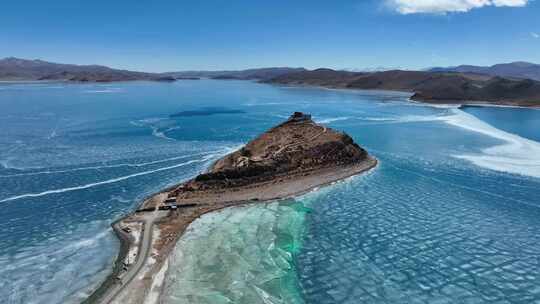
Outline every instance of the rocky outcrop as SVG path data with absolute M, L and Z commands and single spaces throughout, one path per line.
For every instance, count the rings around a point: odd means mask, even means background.
M 192 191 L 236 187 L 254 184 L 274 179 L 283 175 L 300 174 L 320 169 L 338 166 L 344 166 L 358 163 L 366 159 L 368 155 L 366 151 L 355 143 L 351 137 L 345 134 L 317 124 L 312 120 L 310 115 L 296 112 L 285 122 L 271 129 L 249 143 L 241 149 L 222 158 L 213 165 L 209 171 L 200 175 L 182 187 L 183 191 Z

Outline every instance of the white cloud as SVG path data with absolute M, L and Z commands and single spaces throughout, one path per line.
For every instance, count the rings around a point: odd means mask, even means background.
M 536 39 L 540 38 L 540 34 L 535 32 L 532 32 L 530 33 L 532 37 Z
M 450 12 L 466 12 L 472 9 L 488 6 L 505 7 L 521 7 L 526 5 L 531 0 L 387 0 L 387 4 L 398 12 L 402 14 L 427 13 L 442 14 Z

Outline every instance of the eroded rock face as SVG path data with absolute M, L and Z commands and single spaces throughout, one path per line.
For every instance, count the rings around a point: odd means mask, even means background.
M 226 156 L 215 163 L 208 172 L 198 176 L 184 186 L 182 190 L 189 191 L 226 187 L 243 186 L 273 179 L 280 175 L 309 173 L 314 170 L 349 165 L 361 162 L 367 158 L 367 152 L 355 143 L 351 137 L 345 134 L 315 123 L 308 114 L 295 112 L 288 120 L 264 133 L 241 149 Z

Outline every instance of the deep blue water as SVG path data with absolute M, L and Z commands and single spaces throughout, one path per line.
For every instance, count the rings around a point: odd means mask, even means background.
M 368 92 L 276 87 L 248 82 L 200 80 L 171 83 L 66 84 L 0 84 L 0 228 L 0 301 L 11 303 L 70 303 L 79 301 L 106 276 L 117 252 L 117 243 L 109 227 L 111 222 L 129 211 L 144 197 L 164 187 L 194 176 L 211 162 L 284 119 L 294 110 L 312 113 L 315 120 L 346 132 L 381 161 L 380 166 L 368 174 L 337 184 L 298 202 L 310 208 L 302 230 L 302 248 L 293 256 L 298 292 L 305 303 L 532 303 L 540 301 L 539 275 L 540 271 L 540 142 L 540 111 L 523 109 L 433 107 L 409 103 L 405 94 L 386 92 Z M 208 107 L 244 112 L 170 118 L 170 114 L 186 111 L 205 111 Z

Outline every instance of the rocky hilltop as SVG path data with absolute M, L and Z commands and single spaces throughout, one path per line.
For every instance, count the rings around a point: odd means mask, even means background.
M 348 166 L 362 162 L 368 158 L 367 152 L 355 143 L 351 137 L 344 133 L 338 132 L 324 126 L 316 124 L 309 115 L 296 112 L 285 122 L 271 129 L 249 143 L 241 149 L 222 158 L 213 165 L 209 171 L 200 175 L 180 188 L 179 194 L 189 196 L 190 192 L 202 190 L 244 186 L 272 180 L 279 176 L 305 174 L 311 172 L 328 168 Z

